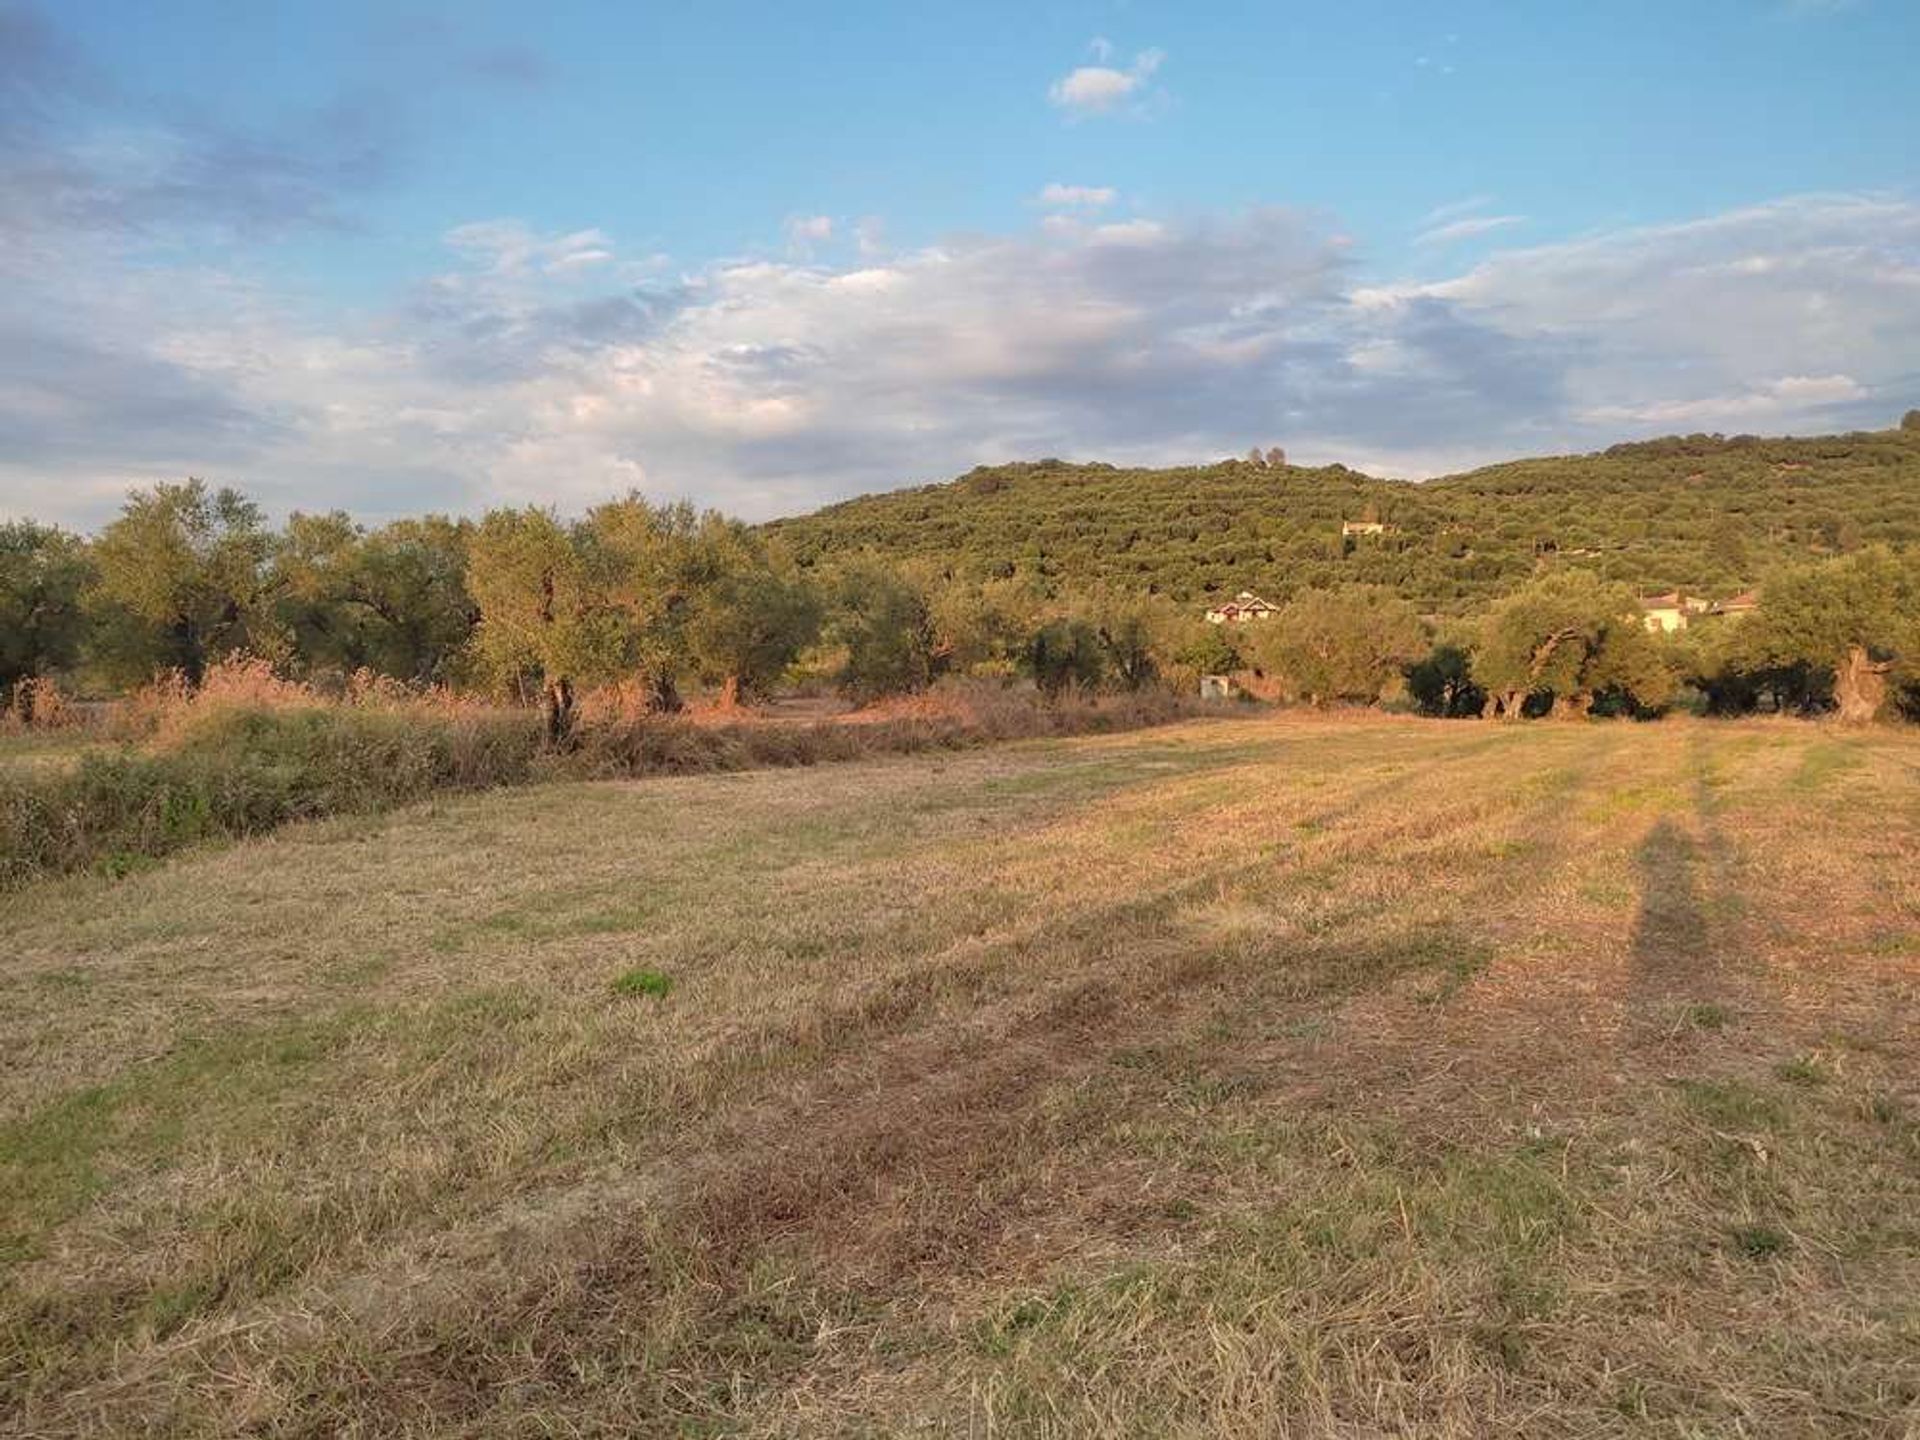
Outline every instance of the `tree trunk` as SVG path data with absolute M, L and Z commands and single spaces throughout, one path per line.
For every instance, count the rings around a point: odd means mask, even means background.
M 651 677 L 649 684 L 648 709 L 655 713 L 677 713 L 685 707 L 671 674 Z
M 176 619 L 172 628 L 176 643 L 181 675 L 188 690 L 198 691 L 204 679 L 204 656 L 196 628 L 190 618 L 183 616 Z
M 547 680 L 542 693 L 543 713 L 547 743 L 554 748 L 562 747 L 571 735 L 574 717 L 574 696 L 570 681 L 565 677 L 554 677 Z
M 718 704 L 720 708 L 731 711 L 740 708 L 742 701 L 742 687 L 739 675 L 728 675 L 722 683 Z
M 1556 697 L 1553 712 L 1554 718 L 1569 721 L 1586 719 L 1591 709 L 1593 698 L 1590 692 L 1580 691 Z
M 1835 670 L 1835 697 L 1841 722 L 1851 724 L 1868 723 L 1876 717 L 1884 702 L 1888 687 L 1886 677 L 1891 665 L 1873 662 L 1865 648 L 1857 645 L 1851 647 Z

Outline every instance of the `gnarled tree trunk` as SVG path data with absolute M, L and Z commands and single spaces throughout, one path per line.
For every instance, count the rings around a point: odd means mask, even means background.
M 570 680 L 563 676 L 549 678 L 543 687 L 542 700 L 543 716 L 547 743 L 556 748 L 565 744 L 572 734 L 575 706 L 573 689 Z
M 1891 668 L 1891 663 L 1873 661 L 1865 647 L 1851 646 L 1835 670 L 1835 696 L 1840 720 L 1844 723 L 1857 724 L 1870 722 L 1877 716 L 1886 698 L 1888 686 L 1886 677 Z
M 1579 691 L 1556 696 L 1552 714 L 1554 718 L 1562 720 L 1581 720 L 1587 718 L 1592 707 L 1593 697 L 1590 692 Z

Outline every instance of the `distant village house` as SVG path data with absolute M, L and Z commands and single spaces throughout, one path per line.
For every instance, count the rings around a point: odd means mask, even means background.
M 1268 620 L 1278 608 L 1251 592 L 1243 591 L 1231 602 L 1205 611 L 1205 621 L 1214 624 L 1236 624 Z
M 1682 591 L 1669 591 L 1661 594 L 1641 597 L 1640 602 L 1646 629 L 1651 633 L 1673 633 L 1685 629 L 1692 612 Z
M 1343 539 L 1359 536 L 1379 536 L 1385 533 L 1386 527 L 1383 522 L 1375 520 L 1343 521 L 1342 530 Z
M 1754 591 L 1746 591 L 1712 604 L 1709 613 L 1716 616 L 1732 617 L 1752 613 L 1760 608 L 1759 598 Z
M 1704 615 L 1729 616 L 1748 613 L 1758 608 L 1758 598 L 1751 592 L 1745 592 L 1718 603 L 1679 591 L 1670 591 L 1663 594 L 1641 597 L 1640 604 L 1646 629 L 1654 633 L 1674 633 L 1685 629 L 1693 618 Z

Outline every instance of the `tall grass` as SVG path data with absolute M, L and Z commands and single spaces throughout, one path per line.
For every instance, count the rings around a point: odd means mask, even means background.
M 89 752 L 62 772 L 0 772 L 0 889 L 46 875 L 93 869 L 118 874 L 188 845 L 260 834 L 290 821 L 390 809 L 437 793 L 479 790 L 544 778 L 600 778 L 808 765 L 881 754 L 962 748 L 998 740 L 1125 729 L 1172 720 L 1192 708 L 1165 694 L 1070 698 L 1052 706 L 997 686 L 957 687 L 859 715 L 800 724 L 743 718 L 718 720 L 637 715 L 616 705 L 593 712 L 566 752 L 544 751 L 536 715 L 362 679 L 334 697 L 277 677 L 260 661 L 238 661 L 214 668 L 199 690 L 163 682 L 131 700 L 115 720 L 121 748 Z

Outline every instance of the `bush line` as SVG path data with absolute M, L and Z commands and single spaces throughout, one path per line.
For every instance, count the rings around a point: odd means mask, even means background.
M 90 870 L 117 876 L 192 844 L 257 836 L 293 821 L 386 811 L 438 794 L 476 791 L 546 779 L 606 779 L 801 766 L 882 755 L 962 749 L 1002 740 L 1116 731 L 1167 722 L 1194 713 L 1195 707 L 1169 694 L 1153 692 L 1045 705 L 1008 696 L 1002 703 L 960 705 L 948 712 L 850 722 L 768 723 L 749 719 L 715 724 L 674 717 L 613 718 L 583 726 L 566 752 L 544 750 L 538 717 L 529 712 L 328 706 L 225 709 L 166 748 L 86 754 L 70 770 L 0 772 L 0 890 L 44 877 Z

